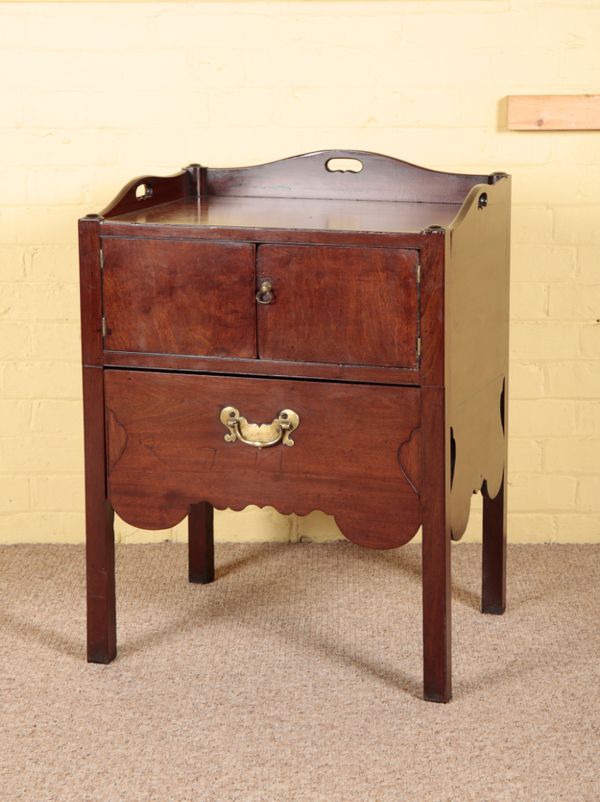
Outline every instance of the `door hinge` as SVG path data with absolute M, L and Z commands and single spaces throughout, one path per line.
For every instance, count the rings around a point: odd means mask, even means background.
M 416 351 L 417 359 L 419 359 L 421 355 L 421 337 L 419 336 L 416 341 Z
M 102 336 L 103 338 L 107 336 L 108 334 L 108 330 L 107 321 L 105 316 L 102 316 L 101 323 L 101 330 Z

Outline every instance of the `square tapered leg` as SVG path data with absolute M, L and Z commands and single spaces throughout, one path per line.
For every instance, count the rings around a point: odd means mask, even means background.
M 451 660 L 451 535 L 447 512 L 448 468 L 445 455 L 450 452 L 444 412 L 445 406 L 444 391 L 439 388 L 427 388 L 422 391 L 422 423 L 424 434 L 422 498 L 423 520 L 422 558 L 424 697 L 427 701 L 448 702 L 452 695 Z
M 87 662 L 108 663 L 115 658 L 117 649 L 116 644 L 115 559 L 114 531 L 113 526 L 114 514 L 112 506 L 107 497 L 106 482 L 104 406 L 103 370 L 98 367 L 84 366 L 83 373 L 84 425 L 85 443 L 86 545 L 87 619 Z
M 189 582 L 206 584 L 213 581 L 215 576 L 214 561 L 214 542 L 213 507 L 207 501 L 191 505 L 188 518 L 188 544 L 189 566 Z
M 505 472 L 500 489 L 495 498 L 491 499 L 484 495 L 483 508 L 482 584 L 482 613 L 501 614 L 505 611 L 506 603 L 506 563 L 507 541 L 506 488 L 506 474 Z

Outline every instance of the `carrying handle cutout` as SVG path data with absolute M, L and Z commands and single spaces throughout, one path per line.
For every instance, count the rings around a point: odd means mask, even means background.
M 138 201 L 146 200 L 152 197 L 153 191 L 151 185 L 147 183 L 143 182 L 136 187 L 135 192 L 135 196 Z
M 359 159 L 353 158 L 341 158 L 335 157 L 328 159 L 325 163 L 325 167 L 328 172 L 355 173 L 358 173 L 362 171 L 364 165 Z

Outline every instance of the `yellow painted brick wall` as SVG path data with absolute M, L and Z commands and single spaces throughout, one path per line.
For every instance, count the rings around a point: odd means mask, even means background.
M 140 173 L 169 173 L 190 162 L 227 166 L 257 163 L 321 148 L 348 147 L 379 151 L 430 167 L 469 172 L 510 171 L 514 177 L 510 479 L 510 538 L 514 541 L 600 541 L 600 132 L 506 132 L 503 99 L 508 94 L 597 92 L 600 88 L 600 4 L 595 0 L 462 0 L 315 2 L 113 3 L 0 3 L 0 541 L 80 541 L 83 536 L 82 425 L 79 354 L 76 220 L 82 214 L 99 210 L 127 180 Z M 305 519 L 285 518 L 268 509 L 218 515 L 218 537 L 226 539 L 333 537 L 337 532 L 331 520 L 317 512 Z M 182 526 L 167 533 L 139 533 L 119 523 L 118 534 L 124 540 L 186 537 Z M 480 507 L 475 507 L 468 538 L 478 536 Z

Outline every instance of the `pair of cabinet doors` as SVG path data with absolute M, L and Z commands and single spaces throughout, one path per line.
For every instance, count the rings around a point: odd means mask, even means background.
M 103 312 L 106 322 L 104 345 L 106 350 L 146 353 L 192 355 L 302 362 L 416 368 L 418 363 L 419 307 L 418 251 L 385 247 L 369 247 L 238 243 L 192 240 L 103 237 Z M 260 290 L 265 280 L 271 287 L 270 294 L 261 296 Z

